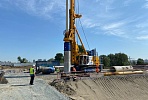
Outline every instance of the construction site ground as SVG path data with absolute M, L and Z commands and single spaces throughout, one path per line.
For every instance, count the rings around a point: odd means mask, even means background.
M 55 74 L 43 75 L 36 75 L 34 85 L 29 85 L 29 79 L 30 81 L 29 73 L 23 73 L 25 72 L 21 69 L 4 69 L 5 71 L 5 77 L 8 81 L 8 83 L 6 84 L 0 84 L 0 100 L 66 100 L 70 99 L 75 100 L 147 100 L 148 98 L 148 75 L 147 73 L 143 74 L 129 75 L 105 76 L 104 77 L 102 73 L 95 73 L 91 74 L 90 73 L 91 77 L 87 77 L 79 78 L 76 81 L 70 80 L 65 81 L 60 79 L 60 75 Z
M 48 84 L 49 83 L 45 81 L 37 76 L 36 76 L 34 81 L 34 85 L 29 85 L 30 79 L 29 73 L 24 73 L 22 69 L 4 69 L 5 73 L 4 77 L 7 79 L 8 83 L 6 84 L 0 84 L 0 100 L 69 100 L 69 98 L 59 92 L 53 87 Z

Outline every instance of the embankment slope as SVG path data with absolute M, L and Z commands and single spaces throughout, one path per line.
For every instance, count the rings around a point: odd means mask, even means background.
M 62 83 L 65 88 L 68 88 L 61 91 L 66 93 L 74 100 L 147 100 L 148 98 L 148 76 L 147 74 L 143 75 L 143 74 L 141 75 L 132 75 L 114 76 L 108 76 L 96 78 L 91 78 L 79 80 L 77 82 L 71 81 Z M 65 91 L 73 92 L 73 94 L 68 93 Z M 57 85 L 58 87 L 60 86 L 58 85 Z M 61 87 L 60 89 L 62 89 Z

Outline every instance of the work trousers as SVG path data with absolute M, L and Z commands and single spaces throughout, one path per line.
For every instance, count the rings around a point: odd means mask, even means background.
M 30 85 L 33 85 L 35 75 L 34 77 L 34 75 L 30 75 L 31 79 L 30 80 Z

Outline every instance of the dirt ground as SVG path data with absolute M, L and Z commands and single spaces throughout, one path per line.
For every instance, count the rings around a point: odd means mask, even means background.
M 129 75 L 123 75 L 107 76 L 103 76 L 103 75 L 99 73 L 100 74 L 93 73 L 95 74 L 91 74 L 91 77 L 78 78 L 78 80 L 74 81 L 73 80 L 67 81 L 62 80 L 60 79 L 60 75 L 57 75 L 55 72 L 54 74 L 44 75 L 37 75 L 36 78 L 46 80 L 44 81 L 53 87 L 53 88 L 57 89 L 60 93 L 65 95 L 69 97 L 73 100 L 147 100 L 148 98 L 148 75 L 147 73 L 143 74 Z M 25 71 L 26 71 L 26 69 L 22 69 L 18 68 L 20 69 L 6 69 L 4 70 L 8 73 L 16 72 L 19 73 Z
M 127 75 L 122 75 L 108 76 L 104 76 L 101 74 L 93 73 L 95 74 L 91 74 L 91 77 L 88 77 L 80 78 L 76 81 L 71 80 L 69 81 L 65 81 L 58 78 L 61 77 L 56 75 L 56 74 L 49 75 L 45 75 L 39 76 L 41 78 L 47 81 L 50 85 L 54 87 L 60 92 L 63 94 L 67 95 L 73 100 L 147 100 L 148 98 L 148 75 L 147 73 L 143 74 Z
M 148 98 L 148 75 L 146 74 L 137 75 L 129 75 L 111 76 L 104 76 L 96 78 L 87 78 L 81 79 L 77 81 L 66 81 L 68 82 L 62 81 L 56 81 L 51 83 L 50 85 L 54 86 L 57 90 L 68 95 L 72 100 L 147 100 Z

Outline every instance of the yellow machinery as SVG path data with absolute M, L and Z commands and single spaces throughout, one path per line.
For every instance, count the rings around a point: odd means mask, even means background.
M 67 57 L 67 55 L 69 55 L 69 59 L 65 58 L 64 58 L 64 62 L 66 62 L 66 64 L 70 58 L 70 61 L 71 65 L 75 65 L 79 67 L 79 71 L 80 69 L 85 67 L 85 68 L 94 66 L 98 66 L 99 64 L 99 58 L 96 52 L 96 49 L 94 49 L 91 51 L 86 51 L 86 50 L 83 44 L 77 29 L 76 30 L 75 22 L 76 18 L 80 18 L 83 16 L 79 14 L 76 14 L 75 11 L 75 0 L 70 0 L 69 18 L 69 28 L 67 32 L 65 32 L 64 39 L 64 57 Z M 79 51 L 79 47 L 77 43 L 76 42 L 76 34 L 79 39 L 83 50 L 82 52 Z M 67 53 L 68 51 L 69 53 L 69 54 Z M 93 54 L 90 53 L 93 52 Z
M 105 76 L 118 75 L 125 75 L 138 74 L 143 74 L 145 72 L 143 71 L 128 71 L 122 72 L 124 71 L 120 72 L 108 72 L 104 73 L 104 77 Z

